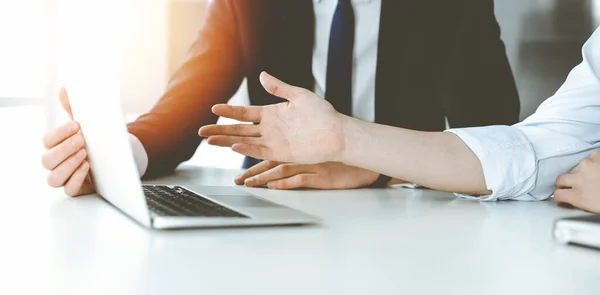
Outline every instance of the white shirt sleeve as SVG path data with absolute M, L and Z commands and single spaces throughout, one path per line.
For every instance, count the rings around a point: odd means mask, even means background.
M 532 201 L 548 199 L 553 193 L 556 179 L 559 175 L 567 173 L 583 159 L 590 156 L 593 151 L 600 148 L 600 27 L 583 47 L 583 62 L 572 70 L 566 81 L 554 96 L 542 103 L 536 112 L 524 121 L 512 126 L 496 126 L 456 129 L 448 130 L 461 138 L 478 157 L 482 166 L 487 188 L 494 193 L 488 196 L 472 196 L 458 195 L 462 197 L 490 201 L 511 199 Z
M 133 155 L 137 166 L 140 177 L 142 177 L 145 173 L 147 169 L 148 161 L 147 153 L 146 152 L 142 144 L 137 137 L 132 134 L 129 133 L 129 137 Z

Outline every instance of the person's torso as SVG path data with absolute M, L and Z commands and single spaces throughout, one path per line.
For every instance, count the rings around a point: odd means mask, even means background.
M 464 19 L 465 9 L 471 0 L 455 2 L 438 1 L 434 10 L 426 1 L 390 0 L 353 0 L 356 16 L 356 33 L 353 86 L 353 114 L 363 119 L 394 126 L 426 131 L 439 131 L 445 129 L 445 112 L 440 100 L 445 99 L 444 86 L 453 83 L 452 79 L 460 79 L 447 66 L 448 60 L 465 55 L 453 45 L 463 42 Z M 316 0 L 298 0 L 290 1 L 270 0 L 232 1 L 230 5 L 234 6 L 237 16 L 243 59 L 243 69 L 247 78 L 250 101 L 252 105 L 264 105 L 282 102 L 282 99 L 269 95 L 261 86 L 258 77 L 263 70 L 290 84 L 315 91 L 320 95 L 325 94 L 328 36 L 337 0 L 324 0 L 320 3 Z M 378 11 L 380 15 L 378 20 L 373 20 Z

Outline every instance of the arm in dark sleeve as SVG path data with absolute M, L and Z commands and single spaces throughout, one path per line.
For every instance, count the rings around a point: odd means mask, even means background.
M 140 140 L 148 156 L 148 166 L 145 177 L 153 177 L 171 172 L 182 162 L 191 158 L 201 141 L 196 131 L 202 126 L 216 122 L 217 118 L 211 111 L 212 106 L 218 103 L 226 103 L 237 90 L 244 77 L 241 59 L 241 49 L 235 15 L 232 5 L 233 1 L 215 0 L 209 6 L 206 20 L 197 39 L 190 49 L 182 65 L 176 72 L 169 82 L 165 93 L 149 113 L 141 116 L 134 122 L 128 125 L 129 132 Z
M 445 106 L 447 116 L 452 127 L 466 127 L 492 125 L 511 125 L 519 121 L 520 104 L 514 78 L 507 57 L 499 26 L 494 15 L 494 0 L 469 0 L 464 2 L 462 24 L 457 30 L 451 45 L 451 56 L 448 62 L 448 69 L 455 74 L 449 76 L 452 84 L 448 85 Z

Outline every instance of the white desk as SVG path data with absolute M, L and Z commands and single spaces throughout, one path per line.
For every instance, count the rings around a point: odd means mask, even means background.
M 265 198 L 299 209 L 323 219 L 323 224 L 314 226 L 263 228 L 164 231 L 149 230 L 138 225 L 98 198 L 91 196 L 71 199 L 45 185 L 45 173 L 39 166 L 39 155 L 23 158 L 21 150 L 41 152 L 40 138 L 41 126 L 15 123 L 16 128 L 0 127 L 3 141 L 0 174 L 7 182 L 0 196 L 4 210 L 0 216 L 0 294 L 310 294 L 600 294 L 600 251 L 556 244 L 551 237 L 552 221 L 557 217 L 581 214 L 581 211 L 558 208 L 551 202 L 531 203 L 510 202 L 484 203 L 457 200 L 450 194 L 431 191 L 397 189 L 340 191 L 269 191 L 255 188 L 250 191 Z M 236 171 L 189 167 L 184 167 L 174 175 L 158 181 L 192 186 L 202 184 L 229 185 Z

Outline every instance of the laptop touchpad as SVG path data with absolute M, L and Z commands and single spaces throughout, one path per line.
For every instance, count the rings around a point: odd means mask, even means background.
M 209 195 L 210 198 L 223 203 L 230 206 L 237 207 L 279 207 L 278 205 L 247 195 L 220 195 L 216 196 L 212 195 Z

